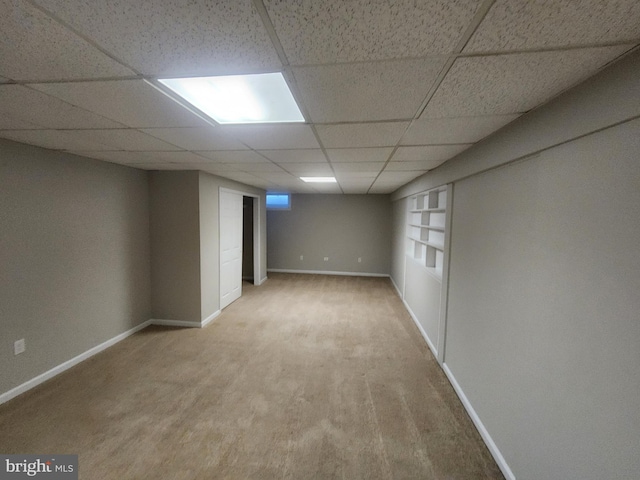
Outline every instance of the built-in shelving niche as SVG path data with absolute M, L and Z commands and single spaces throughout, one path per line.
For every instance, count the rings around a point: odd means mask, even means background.
M 443 271 L 445 243 L 445 235 L 447 200 L 447 186 L 421 193 L 410 197 L 407 231 L 407 254 L 426 268 L 434 275 L 441 279 Z

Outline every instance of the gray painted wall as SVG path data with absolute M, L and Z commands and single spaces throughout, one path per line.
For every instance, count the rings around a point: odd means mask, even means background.
M 444 362 L 518 480 L 549 478 L 576 479 L 639 478 L 640 410 L 640 321 L 640 258 L 635 249 L 640 233 L 640 120 L 631 119 L 640 115 L 640 54 L 636 53 L 543 107 L 522 118 L 439 168 L 393 193 L 394 199 L 454 181 L 446 346 Z M 400 242 L 394 240 L 393 275 L 399 275 Z M 397 216 L 403 214 L 399 205 L 394 211 Z M 404 234 L 396 230 L 394 238 Z
M 404 291 L 405 262 L 406 242 L 406 224 L 407 220 L 406 216 L 408 208 L 408 202 L 405 197 L 396 201 L 392 202 L 392 212 L 391 253 L 392 257 L 391 262 L 391 278 L 400 294 Z
M 540 157 L 456 183 L 453 217 L 446 355 L 445 360 L 518 479 L 560 478 L 565 479 L 640 478 L 640 384 L 638 370 L 640 363 L 640 255 L 636 252 L 640 231 L 640 119 L 549 150 Z
M 390 274 L 391 228 L 391 204 L 387 195 L 345 195 L 300 194 L 292 196 L 292 210 L 283 211 L 269 210 L 267 214 L 268 236 L 268 269 L 386 274 Z M 329 257 L 329 261 L 324 261 L 324 257 Z M 300 260 L 301 254 L 305 259 Z M 359 264 L 358 258 L 363 259 Z
M 146 172 L 7 141 L 0 140 L 0 391 L 5 392 L 146 321 L 150 316 L 150 270 L 148 185 Z M 26 340 L 26 353 L 13 356 L 13 341 L 22 338 Z
M 154 319 L 175 320 L 197 322 L 201 322 L 200 247 L 199 187 L 198 171 L 155 171 L 149 173 L 150 200 L 151 250 L 152 315 Z

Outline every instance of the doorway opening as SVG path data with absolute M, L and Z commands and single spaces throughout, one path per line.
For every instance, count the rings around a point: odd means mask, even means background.
M 260 196 L 220 187 L 219 194 L 219 239 L 220 255 L 219 259 L 220 291 L 220 311 L 242 295 L 243 277 L 252 278 L 254 285 L 260 285 L 263 280 L 261 276 L 262 241 L 260 233 L 261 229 Z
M 243 229 L 242 234 L 243 238 L 242 261 L 242 278 L 243 282 L 248 282 L 253 284 L 255 281 L 255 273 L 254 264 L 255 260 L 254 255 L 254 197 L 243 196 Z

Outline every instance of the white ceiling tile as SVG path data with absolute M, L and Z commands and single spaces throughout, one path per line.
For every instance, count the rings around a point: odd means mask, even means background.
M 122 0 L 101 1 L 85 0 L 37 0 L 39 4 L 59 17 L 143 74 L 182 76 L 215 74 L 245 71 L 249 69 L 279 69 L 281 64 L 257 12 L 250 0 L 218 0 L 214 2 L 202 0 L 185 2 L 180 0 L 156 0 L 149 2 Z
M 344 194 L 365 194 L 368 192 L 369 188 L 368 186 L 345 186 L 341 185 Z
M 101 130 L 95 129 L 93 130 L 75 130 L 73 133 L 84 137 L 88 140 L 94 141 L 104 146 L 100 150 L 117 150 L 140 151 L 164 151 L 179 150 L 179 148 L 137 130 L 129 129 L 115 129 Z
M 35 84 L 30 86 L 72 104 L 116 121 L 133 128 L 211 126 L 209 124 L 156 89 L 142 80 L 118 80 L 108 81 Z
M 239 182 L 251 185 L 255 182 L 257 183 L 260 179 L 252 174 L 244 172 L 225 172 L 222 176 L 229 179 Z
M 74 106 L 59 99 L 21 85 L 9 84 L 0 86 L 0 112 L 15 121 L 37 126 L 38 128 L 55 129 L 90 128 L 122 128 L 123 125 L 93 113 Z
M 379 171 L 372 170 L 367 172 L 345 171 L 337 171 L 335 176 L 339 182 L 346 181 L 368 180 L 372 182 L 376 178 L 379 173 Z
M 498 0 L 492 7 L 466 46 L 464 52 L 517 50 L 600 44 L 628 40 L 637 40 L 640 36 L 640 3 L 636 0 L 621 0 L 611 1 L 591 0 L 578 1 L 572 0 L 528 0 L 524 1 Z
M 282 164 L 282 168 L 294 175 L 299 177 L 304 176 L 332 176 L 335 174 L 327 162 L 322 162 L 320 163 L 302 163 L 298 164 L 290 163 Z
M 237 163 L 233 164 L 227 163 L 221 163 L 211 161 L 199 164 L 203 169 L 206 165 L 206 171 L 214 172 L 221 175 L 227 172 L 242 172 L 241 167 L 242 163 Z
M 191 152 L 181 151 L 150 151 L 146 152 L 140 151 L 72 151 L 73 154 L 89 157 L 106 161 L 128 165 L 132 165 L 156 163 L 176 163 L 184 165 L 190 165 L 211 164 L 212 162 L 207 163 L 205 159 Z
M 58 130 L 5 130 L 0 132 L 0 137 L 5 138 L 19 142 L 55 150 L 68 150 L 79 151 L 104 150 L 105 146 L 93 140 L 83 133 L 73 130 L 64 131 Z
M 13 116 L 0 111 L 0 130 L 13 130 L 38 129 L 43 127 L 22 120 L 17 118 Z
M 394 148 L 390 147 L 379 148 L 359 148 L 337 149 L 327 149 L 327 154 L 332 163 L 361 162 L 386 162 Z
M 393 2 L 360 0 L 346 2 L 342 0 L 294 2 L 267 0 L 265 4 L 289 60 L 293 64 L 333 63 L 392 58 L 415 57 L 452 52 L 459 39 L 471 20 L 480 2 L 476 0 L 440 0 L 428 1 L 402 0 Z
M 402 184 L 396 186 L 394 185 L 375 184 L 368 190 L 367 194 L 389 194 L 393 192 L 399 188 Z
M 198 169 L 210 173 L 217 175 L 223 176 L 229 172 L 241 172 L 241 170 L 237 168 L 237 165 L 225 164 L 220 164 L 216 162 L 207 162 L 203 163 L 193 162 L 190 164 L 198 166 Z
M 424 169 L 432 169 L 470 147 L 472 145 L 439 145 L 435 146 L 402 146 L 398 148 L 391 159 L 390 163 L 395 162 L 423 162 L 422 164 Z
M 439 165 L 434 165 L 435 162 L 427 160 L 424 161 L 413 161 L 393 162 L 389 162 L 385 168 L 385 171 L 420 171 L 423 173 Z M 439 164 L 444 163 L 442 160 Z
M 377 147 L 390 146 L 395 146 L 398 142 L 409 125 L 409 122 L 380 122 L 378 123 L 344 124 L 332 125 L 317 125 L 316 129 L 323 145 L 327 148 Z
M 335 183 L 313 183 L 315 184 L 310 184 L 311 188 L 317 193 L 328 194 L 342 194 L 343 192 L 339 184 Z
M 258 150 L 293 149 L 316 149 L 320 147 L 311 128 L 307 125 L 277 124 L 279 125 L 245 125 L 223 126 L 217 127 L 224 133 L 236 138 L 252 148 Z
M 474 143 L 478 141 L 519 117 L 518 113 L 507 115 L 496 115 L 430 119 L 426 118 L 415 121 L 407 131 L 400 143 L 404 145 L 453 144 Z
M 108 77 L 134 75 L 133 71 L 117 62 L 24 0 L 0 0 L 0 32 L 0 51 L 2 51 L 2 60 L 0 64 L 0 73 L 15 80 L 25 80 L 34 81 Z
M 339 184 L 345 191 L 347 194 L 347 190 L 360 189 L 364 189 L 364 193 L 372 185 L 375 178 L 362 178 L 342 179 L 338 179 Z M 353 193 L 352 191 L 348 193 Z
M 290 150 L 261 150 L 258 152 L 271 160 L 279 164 L 290 163 L 310 163 L 327 162 L 324 153 L 319 149 L 294 149 Z
M 621 54 L 629 47 L 614 47 L 513 54 L 482 57 L 470 57 L 457 59 L 426 108 L 422 118 L 507 114 L 525 112 L 543 103 L 558 93 L 593 74 L 601 67 Z
M 279 173 L 271 173 L 268 172 L 264 173 L 259 173 L 260 178 L 276 183 L 283 183 L 281 184 L 287 183 L 296 185 L 304 183 L 298 177 L 285 172 Z
M 231 137 L 220 132 L 217 127 L 189 127 L 185 128 L 163 128 L 141 129 L 146 133 L 167 142 L 185 149 L 192 150 L 205 150 L 209 151 L 222 150 L 236 150 L 249 149 L 243 143 Z
M 235 164 L 240 171 L 257 174 L 260 173 L 279 173 L 284 172 L 282 168 L 272 163 L 268 162 L 252 163 L 247 162 L 245 163 L 241 163 Z
M 142 152 L 120 151 L 122 150 L 114 151 L 79 151 L 74 150 L 69 152 L 76 155 L 102 160 L 114 163 L 126 164 L 147 163 L 158 161 L 158 159 L 153 157 L 151 153 Z
M 376 180 L 375 184 L 394 184 L 397 182 L 402 182 L 401 185 L 402 185 L 415 178 L 421 175 L 421 173 L 412 171 L 402 172 L 391 172 L 385 171 L 380 174 Z
M 157 161 L 181 163 L 194 163 L 211 164 L 206 159 L 192 152 L 184 151 L 154 151 L 150 152 L 146 152 L 147 155 Z
M 154 170 L 198 170 L 195 168 L 176 163 L 169 163 L 154 162 L 150 163 L 141 163 L 128 165 L 137 169 L 153 171 Z
M 314 193 L 314 191 L 309 185 L 294 177 L 287 177 L 289 178 L 273 179 L 267 179 L 264 181 L 269 181 L 273 187 L 267 189 L 268 191 L 275 192 L 309 193 Z
M 378 173 L 381 171 L 385 163 L 386 162 L 355 162 L 351 163 L 339 163 L 333 164 L 334 171 L 338 174 L 346 172 Z
M 378 121 L 413 118 L 446 60 L 442 58 L 426 59 L 304 67 L 297 67 L 293 69 L 302 98 L 313 122 L 372 121 Z
M 239 151 L 198 151 L 194 153 L 217 162 L 222 163 L 270 163 L 269 161 L 254 151 L 248 150 L 243 150 Z

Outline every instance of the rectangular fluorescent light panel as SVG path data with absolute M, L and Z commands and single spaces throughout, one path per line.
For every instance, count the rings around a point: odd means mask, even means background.
M 242 124 L 296 122 L 304 122 L 305 120 L 282 74 L 278 73 L 205 77 L 159 79 L 157 80 L 204 113 L 208 115 L 221 124 Z
M 336 183 L 336 181 L 335 177 L 300 177 L 301 180 L 308 183 Z

